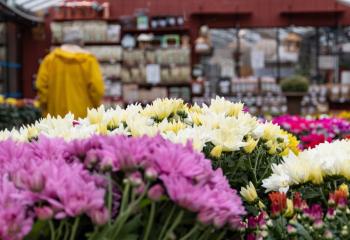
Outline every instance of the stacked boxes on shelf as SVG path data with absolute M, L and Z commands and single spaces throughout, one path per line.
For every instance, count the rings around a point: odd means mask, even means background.
M 121 33 L 121 28 L 118 23 L 110 22 L 103 20 L 96 20 L 82 21 L 76 20 L 78 21 L 65 21 L 53 22 L 51 23 L 52 41 L 54 45 L 60 45 L 63 41 L 65 32 L 71 28 L 80 29 L 85 45 L 85 49 L 94 55 L 98 59 L 102 73 L 104 77 L 106 88 L 106 97 L 121 98 L 121 94 L 122 94 L 120 82 L 121 73 L 122 47 L 119 45 Z

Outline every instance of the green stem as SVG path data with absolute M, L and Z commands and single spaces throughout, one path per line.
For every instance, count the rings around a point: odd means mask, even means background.
M 251 172 L 253 172 L 253 182 L 254 186 L 257 186 L 257 180 L 256 173 L 252 165 L 251 158 L 249 154 L 248 158 L 249 166 Z
M 171 209 L 170 213 L 167 218 L 164 225 L 163 226 L 159 236 L 158 240 L 162 240 L 162 236 L 164 235 L 167 228 L 171 219 L 172 218 L 176 208 L 176 205 L 173 205 L 172 209 Z
M 110 217 L 109 220 L 109 224 L 111 224 L 112 218 L 112 207 L 113 197 L 112 180 L 111 174 L 109 171 L 107 175 L 108 179 L 108 200 L 107 205 L 108 203 L 108 209 Z
M 117 237 L 123 226 L 129 217 L 129 216 L 135 208 L 145 196 L 149 188 L 149 184 L 147 184 L 143 193 L 133 202 L 128 206 L 126 210 L 120 213 L 117 218 L 112 229 L 116 229 L 115 230 L 112 234 L 112 239 L 118 238 Z M 126 190 L 124 191 L 127 191 L 127 189 L 130 189 L 130 185 L 128 188 L 126 185 Z M 123 199 L 124 201 L 124 197 L 123 195 Z M 125 205 L 124 209 L 126 207 Z
M 326 206 L 328 203 L 328 202 L 323 192 L 322 187 L 319 187 L 319 189 L 321 196 L 322 200 Z
M 165 236 L 165 239 L 173 232 L 180 223 L 182 218 L 184 214 L 184 211 L 182 210 L 180 210 L 179 214 L 178 214 L 170 228 L 168 230 Z
M 198 240 L 204 240 L 208 239 L 209 234 L 211 233 L 211 229 L 212 228 L 208 227 L 199 238 Z
M 72 234 L 71 232 L 70 240 L 75 240 L 75 236 L 79 225 L 80 219 L 80 217 L 77 217 L 74 222 L 72 229 Z
M 61 239 L 62 231 L 63 228 L 65 224 L 65 220 L 61 221 L 59 226 L 58 229 L 57 239 Z
M 199 226 L 197 223 L 185 236 L 179 239 L 180 240 L 186 240 L 188 239 L 198 230 Z
M 150 215 L 148 221 L 148 222 L 145 233 L 143 240 L 148 240 L 152 227 L 154 220 L 155 213 L 155 209 L 156 205 L 155 202 L 152 202 L 151 207 Z
M 51 240 L 55 240 L 56 239 L 55 234 L 56 236 L 55 231 L 54 225 L 52 220 L 49 220 L 49 225 L 51 233 Z
M 128 181 L 125 186 L 124 188 L 122 200 L 120 209 L 120 213 L 123 213 L 126 207 L 129 197 L 130 185 L 131 183 Z
M 65 220 L 65 225 L 64 223 L 65 227 L 65 231 L 66 229 L 65 233 L 64 238 L 62 239 L 67 240 L 69 236 L 69 226 L 67 222 Z
M 256 175 L 258 164 L 259 166 L 260 158 L 260 150 L 258 150 L 258 152 L 254 166 L 254 170 L 255 174 Z M 249 157 L 250 159 L 250 155 L 249 153 Z
M 222 240 L 224 237 L 226 233 L 226 229 L 225 231 L 221 231 L 223 232 L 215 239 L 218 240 Z
M 258 185 L 259 187 L 262 181 L 266 176 L 266 175 L 271 168 L 272 163 L 270 159 L 267 165 L 266 163 L 266 167 L 263 173 L 259 179 L 258 181 Z

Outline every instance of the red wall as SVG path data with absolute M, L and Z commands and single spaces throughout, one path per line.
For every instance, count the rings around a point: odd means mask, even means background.
M 99 2 L 110 2 L 110 8 L 111 18 L 117 19 L 118 17 L 128 15 L 133 15 L 136 9 L 148 9 L 149 16 L 170 15 L 182 15 L 189 21 L 190 32 L 192 40 L 197 36 L 200 25 L 206 24 L 212 27 L 228 28 L 237 26 L 246 28 L 255 27 L 286 27 L 291 25 L 302 26 L 327 26 L 350 25 L 350 8 L 343 5 L 334 0 L 178 0 L 174 1 L 166 0 L 99 0 Z M 30 28 L 23 33 L 23 74 L 23 91 L 25 97 L 34 97 L 35 93 L 32 90 L 32 76 L 37 72 L 38 66 L 38 60 L 44 56 L 48 51 L 50 44 L 49 38 L 45 41 L 37 41 L 32 39 Z

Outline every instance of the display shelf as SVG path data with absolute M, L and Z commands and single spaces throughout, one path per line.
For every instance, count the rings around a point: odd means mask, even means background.
M 81 21 L 106 21 L 112 23 L 120 23 L 120 20 L 117 18 L 105 18 L 87 17 L 81 17 L 79 18 L 55 18 L 51 21 L 56 22 L 64 22 Z
M 84 45 L 87 46 L 109 46 L 114 45 L 112 46 L 118 45 L 118 47 L 120 43 L 118 42 L 111 42 L 108 41 L 104 42 L 84 42 Z M 57 46 L 64 44 L 62 43 L 54 42 L 56 43 L 52 43 L 52 45 Z
M 135 34 L 148 33 L 159 34 L 178 33 L 185 33 L 189 32 L 189 28 L 185 27 L 165 27 L 163 28 L 154 28 L 144 29 L 130 28 L 122 29 L 123 34 L 124 33 Z
M 100 64 L 112 64 L 110 65 L 117 64 L 122 64 L 122 60 L 112 60 L 114 61 L 110 60 L 101 60 L 97 59 Z
M 181 67 L 188 67 L 192 66 L 188 63 L 169 63 L 171 64 L 167 63 L 146 63 L 132 64 L 128 64 L 124 62 L 123 65 L 123 67 L 130 68 L 137 68 L 141 66 L 145 66 L 151 64 L 155 64 L 159 65 L 164 68 Z
M 123 82 L 122 84 L 127 85 L 138 85 L 140 87 L 144 88 L 161 87 L 190 87 L 192 83 L 188 82 L 170 83 L 159 83 L 155 84 L 149 83 L 145 83 L 127 82 L 128 83 Z

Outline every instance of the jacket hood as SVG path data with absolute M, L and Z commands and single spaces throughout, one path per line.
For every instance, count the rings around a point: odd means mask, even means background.
M 86 52 L 72 52 L 64 50 L 61 48 L 57 48 L 51 53 L 54 55 L 60 58 L 64 59 L 68 61 L 72 61 L 83 62 L 88 60 L 92 58 L 93 57 L 90 53 Z

